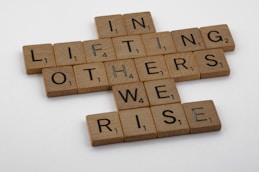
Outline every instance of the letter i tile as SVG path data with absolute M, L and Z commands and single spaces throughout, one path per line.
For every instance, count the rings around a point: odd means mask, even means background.
M 60 96 L 73 94 L 77 94 L 77 86 L 75 77 L 74 73 L 73 68 L 72 66 L 64 66 L 64 67 L 44 68 L 42 71 L 43 76 L 45 85 L 46 91 L 48 97 Z
M 134 109 L 119 111 L 119 115 L 124 134 L 125 140 L 125 142 L 143 140 L 156 138 L 157 134 L 156 130 L 150 109 L 151 108 L 140 108 L 138 109 Z
M 199 133 L 204 132 L 217 131 L 221 129 L 221 123 L 217 112 L 213 101 L 211 100 L 205 100 L 207 101 L 192 102 L 188 103 L 184 103 L 183 106 L 190 128 L 190 133 Z
M 86 116 L 86 119 L 89 133 L 92 145 L 95 146 L 117 143 L 122 142 L 124 141 L 124 137 L 121 126 L 120 120 L 118 114 L 118 112 L 111 112 L 107 113 L 95 114 Z

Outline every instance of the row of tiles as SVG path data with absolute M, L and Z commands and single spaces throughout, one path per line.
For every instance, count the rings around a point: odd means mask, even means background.
M 23 51 L 25 63 L 26 71 L 28 74 L 41 73 L 42 69 L 48 67 L 71 65 L 118 60 L 131 58 L 135 58 L 184 52 L 189 52 L 208 49 L 221 48 L 225 51 L 229 51 L 234 50 L 235 46 L 234 42 L 229 29 L 227 25 L 219 25 L 215 26 L 211 26 L 200 28 L 194 28 L 168 32 L 148 33 L 148 34 L 124 36 L 112 38 L 106 38 L 81 42 L 81 41 L 52 44 L 47 44 L 29 45 L 23 46 Z
M 114 85 L 144 81 L 156 80 L 170 78 L 174 79 L 176 81 L 182 81 L 229 75 L 230 71 L 226 58 L 222 49 L 210 49 L 212 50 L 207 50 L 185 53 L 170 54 L 162 56 L 143 57 L 141 58 L 112 61 L 101 63 L 80 64 L 80 65 L 45 68 L 42 71 L 43 76 L 48 97 L 67 95 L 70 94 L 84 93 L 108 90 Z
M 87 124 L 92 146 L 96 146 L 117 143 L 122 142 L 126 142 L 150 139 L 173 136 L 185 134 L 201 133 L 204 132 L 217 131 L 221 129 L 221 123 L 214 104 L 213 100 L 204 100 L 206 101 L 201 101 L 179 104 L 180 103 L 172 104 L 168 104 L 143 108 L 132 109 L 98 114 L 88 115 L 86 117 Z

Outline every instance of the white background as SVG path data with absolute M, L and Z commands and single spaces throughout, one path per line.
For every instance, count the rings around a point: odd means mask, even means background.
M 91 1 L 81 0 L 65 1 L 43 0 L 39 1 L 31 0 L 9 0 L 0 2 L 0 58 L 1 62 L 0 73 L 0 167 L 0 172 L 57 172 L 134 171 L 200 171 L 222 171 L 233 171 L 238 172 L 259 170 L 259 83 L 258 79 L 259 69 L 259 44 L 258 1 L 254 0 L 221 0 L 213 1 L 161 0 L 157 1 L 145 0 L 97 0 Z M 51 98 L 46 98 L 43 80 L 41 75 L 26 75 L 21 46 L 26 45 L 45 43 L 56 43 L 97 39 L 94 21 L 94 16 L 150 11 L 153 17 L 157 31 L 165 31 L 222 24 L 228 24 L 236 44 L 235 51 L 225 53 L 231 69 L 231 76 L 177 83 L 177 87 L 183 102 L 197 101 L 210 99 L 214 101 L 222 123 L 222 130 L 218 132 L 171 137 L 152 140 L 118 144 L 96 147 L 91 146 L 87 129 L 85 123 L 85 116 L 89 114 L 108 112 L 117 110 L 111 91 Z

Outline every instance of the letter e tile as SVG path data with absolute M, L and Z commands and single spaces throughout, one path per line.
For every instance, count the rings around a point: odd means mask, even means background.
M 136 141 L 150 139 L 156 138 L 157 134 L 156 130 L 150 109 L 151 108 L 137 108 L 139 109 L 134 109 L 119 111 L 119 115 L 124 134 L 125 140 L 125 142 Z
M 72 66 L 63 66 L 65 67 L 46 68 L 43 69 L 42 72 L 44 80 L 46 92 L 48 97 L 60 96 L 73 94 L 77 94 L 77 87 L 75 78 L 73 68 Z
M 166 137 L 180 135 L 185 134 L 189 134 L 189 126 L 182 105 L 178 103 L 174 104 L 170 104 L 155 106 L 151 106 L 151 109 L 155 123 L 158 134 L 158 137 Z
M 207 101 L 192 102 L 188 103 L 184 103 L 183 106 L 190 128 L 190 133 L 199 133 L 204 132 L 217 131 L 221 129 L 221 123 L 214 104 L 212 100 L 205 100 Z
M 110 144 L 122 142 L 124 141 L 124 137 L 121 126 L 120 120 L 118 114 L 118 112 L 108 112 L 110 113 L 95 114 L 86 116 L 86 119 L 89 133 L 91 141 L 92 146 L 96 146 Z
M 181 102 L 180 97 L 178 93 L 174 79 L 162 79 L 164 80 L 160 80 L 148 81 L 144 82 L 145 87 L 149 101 L 151 106 L 156 105 L 166 104 L 173 103 L 179 103 Z

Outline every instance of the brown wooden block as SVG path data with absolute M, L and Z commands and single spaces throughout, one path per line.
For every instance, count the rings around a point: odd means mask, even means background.
M 181 104 L 177 103 L 175 104 L 169 104 L 156 106 L 152 106 L 151 109 L 155 123 L 158 134 L 158 137 L 166 137 L 180 135 L 185 134 L 189 134 L 189 126 L 187 120 L 185 116 L 185 113 L 183 109 Z
M 23 52 L 25 65 L 27 74 L 30 74 L 41 73 L 43 68 L 50 67 L 55 67 L 56 65 L 53 49 L 52 45 L 50 44 L 40 44 L 38 45 L 31 45 L 23 46 Z
M 171 32 L 173 37 L 174 42 L 176 46 L 177 51 L 180 52 L 186 52 L 200 50 L 206 49 L 203 41 L 202 37 L 198 28 L 189 28 L 191 29 L 186 29 L 173 31 Z
M 156 130 L 150 109 L 151 108 L 137 108 L 139 109 L 134 109 L 119 111 L 119 115 L 124 134 L 125 140 L 125 142 L 136 141 L 141 140 L 152 139 L 157 137 L 157 133 Z
M 85 53 L 84 50 L 82 42 L 78 41 L 76 42 L 72 42 L 60 43 L 54 44 L 54 50 L 56 61 L 57 66 L 74 65 L 79 64 L 86 63 Z
M 170 77 L 169 74 L 166 64 L 162 55 L 160 56 L 155 56 L 138 58 L 134 59 L 137 70 L 141 81 L 145 81 L 159 79 L 168 78 Z
M 45 85 L 46 92 L 48 97 L 62 96 L 64 95 L 77 94 L 77 87 L 75 78 L 73 68 L 72 66 L 62 66 L 64 67 L 45 68 L 42 71 L 43 76 Z
M 123 17 L 126 27 L 128 35 L 134 35 L 138 34 L 149 33 L 156 32 L 152 17 L 150 12 L 139 12 L 141 13 L 136 13 L 124 14 Z
M 146 50 L 146 54 L 149 56 L 155 55 L 159 55 L 172 53 L 176 53 L 176 49 L 170 32 L 157 32 L 159 33 L 155 33 L 143 34 L 142 36 L 143 42 Z
M 116 60 L 116 57 L 112 42 L 111 38 L 106 38 L 102 39 L 92 40 L 85 41 L 83 42 L 86 58 L 87 63 L 100 62 L 115 60 Z
M 132 35 L 134 36 L 129 36 L 117 37 L 112 39 L 116 55 L 117 59 L 124 59 L 133 58 L 142 57 L 146 56 L 145 49 L 140 35 Z
M 192 102 L 188 103 L 184 103 L 183 106 L 190 128 L 190 133 L 198 133 L 205 132 L 216 131 L 221 129 L 221 123 L 214 104 L 212 100 L 205 100 L 207 101 Z
M 230 69 L 227 62 L 226 58 L 222 49 L 210 49 L 212 50 L 208 50 L 198 51 L 194 52 L 195 57 L 201 76 L 201 78 L 208 78 L 221 76 L 225 76 L 230 74 Z
M 122 15 L 118 14 L 114 15 L 104 16 L 101 16 L 95 17 L 95 22 L 99 38 L 109 38 L 114 37 L 123 36 L 127 35 L 127 33 L 125 25 L 123 20 Z
M 124 137 L 120 121 L 118 114 L 118 112 L 111 112 L 107 113 L 95 114 L 86 116 L 86 119 L 89 133 L 91 141 L 92 146 L 96 146 L 110 144 L 122 142 L 124 141 Z
M 180 81 L 184 81 L 191 80 L 200 79 L 200 73 L 193 54 L 192 52 L 185 52 L 187 53 L 168 54 L 164 56 L 166 62 L 170 75 L 176 82 Z
M 231 51 L 235 49 L 235 44 L 233 38 L 229 29 L 228 25 L 224 24 L 220 25 L 218 25 L 205 27 L 201 27 L 200 30 L 202 36 L 204 41 L 207 48 L 208 49 L 218 48 L 222 48 L 225 51 Z
M 162 79 L 164 80 L 160 80 L 148 81 L 144 82 L 145 87 L 149 101 L 151 106 L 156 105 L 166 104 L 173 103 L 179 103 L 181 102 L 176 85 L 174 79 Z
M 137 108 L 141 107 L 145 107 L 149 106 L 149 103 L 144 86 L 142 82 L 135 82 L 137 83 L 132 83 L 126 84 L 116 85 L 112 87 L 113 94 L 116 102 L 117 107 L 119 110 L 126 109 Z
M 135 82 L 139 81 L 139 79 L 135 65 L 133 59 L 129 59 L 125 60 L 120 60 L 114 61 L 104 62 L 106 70 L 107 75 L 110 85 L 120 84 L 127 83 Z
M 76 65 L 73 67 L 74 69 L 77 85 L 78 89 L 78 93 L 82 93 L 95 92 L 100 91 L 109 90 L 110 87 L 108 81 L 106 74 L 105 68 L 103 63 L 89 63 L 91 64 L 86 64 Z

